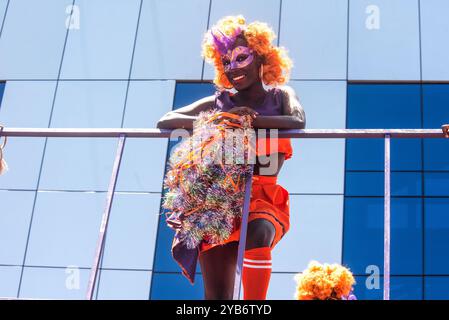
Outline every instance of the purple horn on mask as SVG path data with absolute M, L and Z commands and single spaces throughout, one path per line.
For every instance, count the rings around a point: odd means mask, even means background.
M 215 28 L 212 28 L 210 32 L 213 40 L 214 45 L 218 51 L 222 54 L 226 54 L 231 47 L 232 45 L 235 41 L 237 37 L 241 32 L 242 31 L 240 27 L 239 26 L 231 36 L 228 36 L 222 32 L 222 31 Z

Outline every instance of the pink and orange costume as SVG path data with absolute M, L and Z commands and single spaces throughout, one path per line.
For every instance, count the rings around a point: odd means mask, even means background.
M 289 196 L 288 191 L 278 184 L 276 176 L 271 176 L 253 175 L 248 222 L 257 219 L 265 219 L 271 222 L 275 228 L 275 237 L 270 248 L 264 248 L 263 256 L 270 256 L 264 260 L 257 260 L 260 255 L 261 250 L 253 250 L 251 257 L 251 252 L 245 253 L 245 257 L 244 266 L 248 268 L 257 268 L 261 270 L 266 267 L 271 273 L 271 250 L 287 232 L 290 226 L 289 220 Z M 240 221 L 236 221 L 234 225 L 234 231 L 224 243 L 220 244 L 207 244 L 203 242 L 198 249 L 189 249 L 175 237 L 172 246 L 172 253 L 174 258 L 181 267 L 184 274 L 192 284 L 194 280 L 198 256 L 208 250 L 218 245 L 222 245 L 234 241 L 239 241 L 240 233 Z M 270 138 L 258 138 L 256 141 L 256 156 L 267 155 L 278 152 L 285 154 L 285 160 L 290 159 L 293 153 L 290 138 L 280 138 L 276 139 L 278 143 L 274 143 L 274 148 L 270 149 Z M 282 91 L 276 87 L 269 90 L 263 103 L 255 109 L 260 115 L 268 116 L 273 115 L 282 115 Z M 226 112 L 235 107 L 232 97 L 232 93 L 225 91 L 216 91 L 215 108 L 220 110 Z M 266 148 L 259 147 L 264 143 L 266 144 Z M 245 280 L 245 268 L 242 279 Z M 249 297 L 244 297 L 257 299 L 259 297 Z M 251 290 L 244 290 L 248 292 Z

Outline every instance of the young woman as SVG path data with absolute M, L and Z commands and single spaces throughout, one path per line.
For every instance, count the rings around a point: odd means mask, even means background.
M 218 90 L 214 95 L 199 100 L 189 105 L 166 114 L 157 124 L 157 128 L 192 128 L 197 115 L 201 112 L 213 108 L 240 115 L 248 114 L 252 116 L 253 128 L 280 129 L 305 129 L 305 115 L 293 89 L 287 86 L 281 86 L 287 81 L 292 64 L 283 48 L 272 45 L 275 34 L 267 24 L 258 22 L 247 24 L 242 16 L 226 16 L 206 33 L 203 43 L 203 58 L 215 65 L 215 77 L 214 82 Z M 277 184 L 277 176 L 285 160 L 292 156 L 292 148 L 289 138 L 277 139 L 270 144 L 268 139 L 257 139 L 256 154 L 250 204 L 249 219 L 242 277 L 244 292 L 244 299 L 265 299 L 271 274 L 271 251 L 289 229 L 289 200 L 287 190 Z M 203 243 L 199 251 L 199 259 L 204 281 L 205 299 L 232 299 L 240 228 L 236 228 L 224 245 L 211 245 Z M 266 170 L 272 165 L 269 160 L 274 160 L 276 170 Z M 266 143 L 266 148 L 258 148 L 262 143 Z M 235 94 L 224 89 L 235 89 Z M 263 83 L 272 88 L 265 90 Z

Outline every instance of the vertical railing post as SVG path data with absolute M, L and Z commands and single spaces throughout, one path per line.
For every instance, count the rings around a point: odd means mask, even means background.
M 255 165 L 251 164 L 250 176 L 246 179 L 245 186 L 244 205 L 243 205 L 241 222 L 240 231 L 240 236 L 238 250 L 236 271 L 235 278 L 234 287 L 233 300 L 238 300 L 239 298 L 241 287 L 241 281 L 243 266 L 244 255 L 246 244 L 247 227 L 248 221 L 250 202 L 252 181 L 254 166 Z
M 117 148 L 116 155 L 110 180 L 108 190 L 106 205 L 103 214 L 101 222 L 100 230 L 95 253 L 93 266 L 92 266 L 89 279 L 88 284 L 86 299 L 92 300 L 101 257 L 103 253 L 105 237 L 109 220 L 112 203 L 115 191 L 116 184 L 123 152 L 126 136 L 125 134 L 120 134 Z
M 384 139 L 385 145 L 384 177 L 384 276 L 383 297 L 385 301 L 390 299 L 390 237 L 390 226 L 391 228 L 390 219 L 390 157 L 390 141 L 391 137 L 390 134 L 386 134 Z

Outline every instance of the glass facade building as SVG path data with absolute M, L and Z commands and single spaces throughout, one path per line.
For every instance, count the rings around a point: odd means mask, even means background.
M 0 0 L 0 123 L 6 127 L 51 128 L 155 128 L 157 120 L 167 112 L 214 93 L 213 68 L 202 60 L 200 53 L 203 34 L 220 18 L 232 14 L 243 14 L 248 22 L 259 20 L 268 23 L 277 35 L 275 43 L 286 47 L 294 63 L 289 85 L 294 88 L 307 115 L 307 129 L 382 128 L 438 128 L 449 121 L 448 0 L 37 0 Z M 3 153 L 10 169 L 0 177 L 0 297 L 84 299 L 118 140 L 110 138 L 44 138 L 10 137 Z M 294 275 L 304 269 L 310 260 L 347 265 L 356 275 L 355 292 L 359 299 L 382 299 L 383 265 L 383 167 L 384 147 L 382 139 L 291 139 L 295 155 L 283 166 L 278 182 L 290 192 L 291 229 L 273 251 L 273 269 L 268 299 L 293 299 L 295 288 Z M 166 226 L 164 212 L 161 208 L 162 184 L 167 158 L 176 140 L 128 138 L 125 145 L 101 266 L 94 297 L 98 299 L 203 299 L 203 286 L 199 267 L 194 287 L 183 277 L 170 252 L 173 231 Z M 391 139 L 391 216 L 391 299 L 449 299 L 449 149 L 449 139 Z

